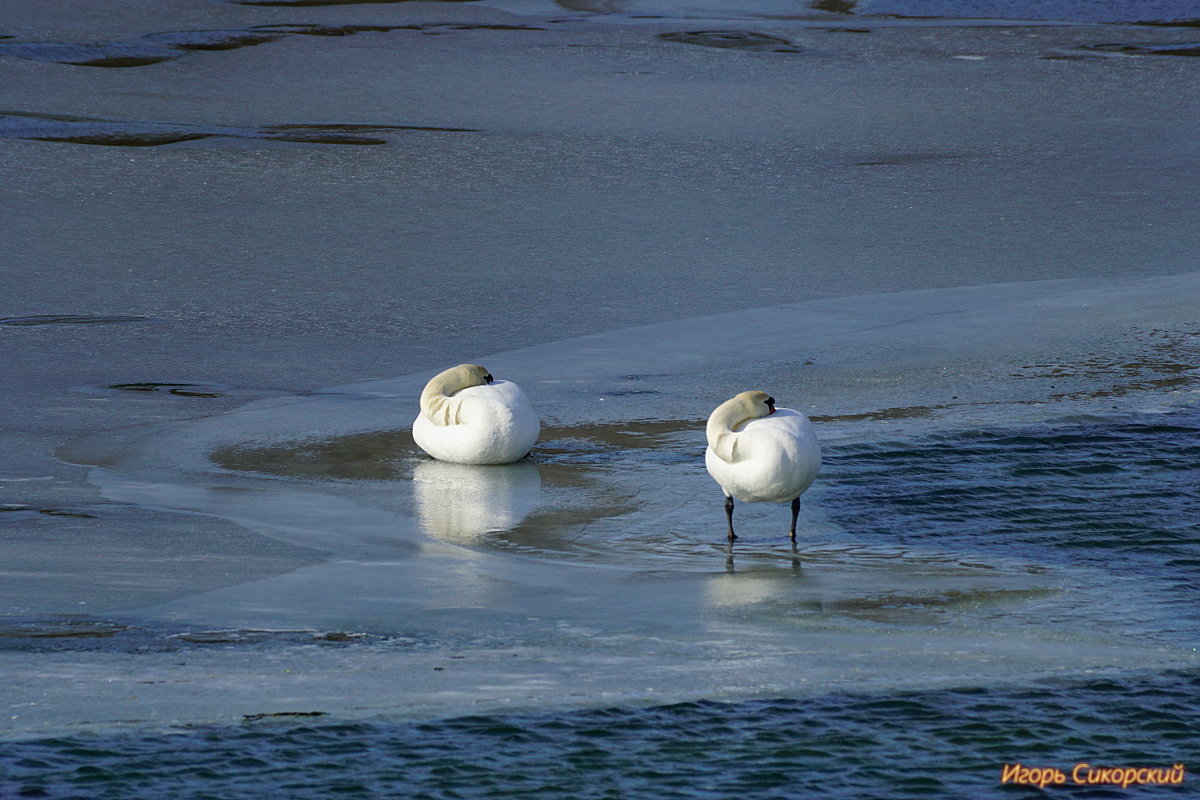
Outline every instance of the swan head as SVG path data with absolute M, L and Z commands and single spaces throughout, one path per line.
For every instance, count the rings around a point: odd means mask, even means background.
M 432 378 L 426 385 L 420 397 L 421 413 L 436 425 L 447 425 L 452 423 L 453 410 L 448 402 L 451 397 L 466 388 L 491 384 L 495 380 L 485 367 L 475 364 L 462 364 L 443 371 Z
M 494 379 L 485 367 L 477 364 L 462 364 L 447 369 L 433 377 L 425 387 L 424 394 L 451 396 L 465 388 L 493 383 Z
M 453 373 L 457 373 L 460 377 L 462 384 L 459 389 L 466 388 L 470 386 L 484 385 L 493 383 L 494 379 L 485 367 L 475 364 L 462 364 L 441 374 Z
M 776 411 L 774 398 L 763 391 L 753 390 L 740 393 L 724 403 L 713 412 L 714 416 L 720 411 L 732 430 L 749 420 L 768 416 Z

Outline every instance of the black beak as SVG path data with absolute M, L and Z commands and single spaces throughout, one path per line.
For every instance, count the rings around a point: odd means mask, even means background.
M 492 375 L 489 373 L 484 376 L 485 381 L 488 385 L 489 384 L 493 383 L 494 379 Z
M 769 414 L 775 413 L 775 399 L 772 397 L 770 397 L 765 401 L 769 409 Z

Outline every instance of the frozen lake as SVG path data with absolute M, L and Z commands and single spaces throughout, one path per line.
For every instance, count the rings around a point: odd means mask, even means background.
M 0 267 L 4 272 L 0 414 L 0 699 L 13 749 L 0 790 L 189 796 L 272 796 L 282 765 L 295 764 L 287 797 L 464 792 L 465 775 L 490 774 L 477 790 L 552 789 L 558 764 L 573 795 L 773 796 L 804 785 L 811 796 L 985 796 L 1005 759 L 1173 763 L 1194 755 L 1196 650 L 1197 206 L 1196 90 L 1191 27 L 1126 23 L 1200 18 L 1194 4 L 1102 4 L 973 3 L 954 21 L 940 3 L 752 4 L 718 9 L 663 3 L 484 3 L 258 4 L 204 0 L 54 7 L 20 0 L 0 14 Z M 703 420 L 718 402 L 754 387 L 813 417 L 827 461 L 803 504 L 798 545 L 788 546 L 786 507 L 739 505 L 740 542 L 727 548 L 720 492 L 703 470 Z M 443 367 L 471 360 L 523 386 L 544 422 L 531 459 L 501 469 L 440 464 L 420 455 L 408 432 L 422 384 Z M 803 775 L 845 767 L 853 779 L 840 789 L 804 783 Z M 722 763 L 696 749 L 722 732 L 731 739 Z M 330 748 L 348 753 L 335 776 L 320 777 Z M 397 774 L 352 753 L 387 750 Z M 610 731 L 603 757 L 590 750 L 594 730 Z M 173 772 L 184 750 L 199 773 Z M 914 758 L 897 779 L 896 754 Z

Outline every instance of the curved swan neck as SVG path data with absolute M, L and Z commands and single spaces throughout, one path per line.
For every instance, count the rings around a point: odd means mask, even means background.
M 736 460 L 737 429 L 749 420 L 770 415 L 772 408 L 768 402 L 771 398 L 763 391 L 747 391 L 739 394 L 718 406 L 711 414 L 706 427 L 706 433 L 709 445 L 722 460 L 732 462 Z
M 491 376 L 483 366 L 471 364 L 464 364 L 443 371 L 430 380 L 422 392 L 420 402 L 421 413 L 435 425 L 442 426 L 458 424 L 457 414 L 460 403 L 451 402 L 454 395 L 461 390 L 472 386 L 483 385 L 491 381 Z

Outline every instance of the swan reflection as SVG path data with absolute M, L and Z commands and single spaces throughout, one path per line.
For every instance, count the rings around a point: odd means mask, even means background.
M 703 602 L 710 609 L 723 609 L 753 606 L 764 603 L 778 602 L 781 598 L 792 597 L 810 587 L 796 579 L 803 577 L 796 564 L 790 569 L 779 564 L 765 565 L 758 564 L 743 568 L 735 568 L 732 555 L 726 559 L 726 572 L 712 574 L 703 586 Z
M 484 466 L 429 460 L 418 463 L 413 472 L 414 498 L 419 519 L 426 532 L 437 539 L 464 546 L 482 545 L 489 533 L 509 531 L 519 525 L 540 503 L 541 479 L 537 468 L 532 462 L 524 461 L 512 464 Z

